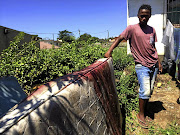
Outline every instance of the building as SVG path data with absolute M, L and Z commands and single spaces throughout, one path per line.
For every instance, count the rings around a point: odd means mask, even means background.
M 54 45 L 47 42 L 41 41 L 40 42 L 40 49 L 46 49 L 59 48 L 59 46 Z
M 18 35 L 18 33 L 22 32 L 20 31 L 19 31 L 12 29 L 2 26 L 0 26 L 0 52 L 4 51 L 3 50 L 8 48 L 10 44 L 10 41 L 13 41 L 14 37 Z M 25 33 L 24 39 L 21 41 L 22 45 L 24 42 L 28 42 L 27 43 L 31 41 L 33 38 L 33 40 L 37 40 L 38 41 L 40 38 L 36 35 L 32 35 Z M 39 42 L 38 43 L 37 41 L 37 46 L 40 47 Z
M 166 26 L 167 19 L 169 19 L 175 28 L 176 27 L 180 27 L 180 0 L 127 0 L 127 25 L 137 24 L 139 21 L 137 15 L 139 7 L 143 4 L 147 4 L 151 5 L 152 9 L 152 15 L 150 19 L 149 20 L 148 25 L 149 25 L 155 28 L 157 35 L 158 43 L 157 41 L 156 46 L 158 53 L 158 55 L 164 55 L 164 44 L 161 43 L 163 37 L 163 33 Z M 128 49 L 127 52 L 130 53 L 130 49 L 128 45 Z

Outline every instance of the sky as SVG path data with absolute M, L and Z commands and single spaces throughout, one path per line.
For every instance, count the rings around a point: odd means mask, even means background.
M 52 39 L 56 40 L 58 35 L 59 31 L 67 30 L 73 33 L 76 38 L 85 33 L 89 34 L 96 37 L 101 38 L 116 37 L 126 28 L 127 24 L 127 5 L 126 0 L 1 0 L 0 17 L 0 25 L 6 27 L 20 31 L 30 34 L 37 35 L 45 39 Z

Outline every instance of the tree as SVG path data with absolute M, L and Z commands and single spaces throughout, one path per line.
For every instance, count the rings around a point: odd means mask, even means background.
M 88 38 L 89 40 L 92 36 L 90 34 L 84 33 L 82 36 L 81 34 L 78 40 L 79 41 L 88 41 Z
M 100 41 L 98 37 L 92 37 L 90 38 L 89 39 L 90 44 L 91 43 L 95 43 Z
M 66 30 L 62 31 L 59 31 L 58 37 L 59 35 L 58 39 L 64 41 L 62 42 L 66 42 L 70 43 L 75 40 L 74 34 L 72 32 Z

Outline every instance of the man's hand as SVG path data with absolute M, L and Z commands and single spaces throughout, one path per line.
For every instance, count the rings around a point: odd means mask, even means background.
M 113 41 L 113 43 L 109 49 L 105 54 L 104 57 L 107 58 L 112 57 L 112 54 L 110 54 L 114 51 L 112 50 L 118 46 L 118 45 L 124 38 L 120 35 L 115 41 L 114 43 Z
M 163 68 L 162 67 L 161 63 L 159 61 L 159 74 L 162 73 Z
M 106 58 L 112 57 L 112 54 L 108 51 L 107 51 L 104 56 Z

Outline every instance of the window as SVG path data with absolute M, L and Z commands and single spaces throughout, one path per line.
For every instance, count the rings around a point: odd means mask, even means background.
M 176 26 L 180 27 L 180 0 L 167 0 L 167 19 L 169 19 L 174 26 Z

